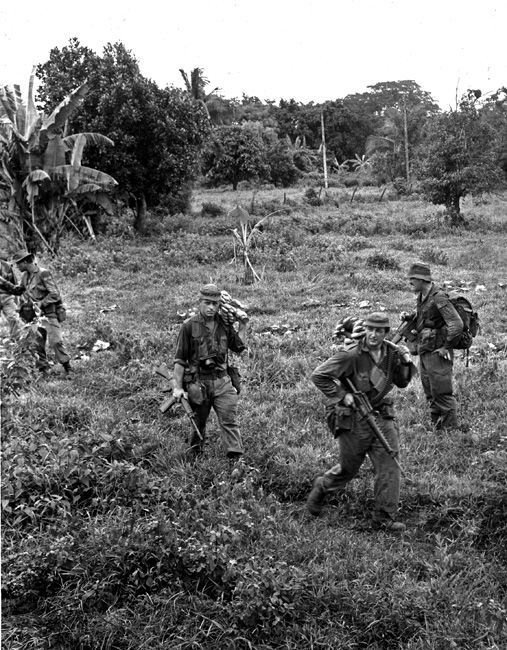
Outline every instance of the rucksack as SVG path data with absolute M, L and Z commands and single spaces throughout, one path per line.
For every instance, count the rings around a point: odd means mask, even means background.
M 473 308 L 469 300 L 456 292 L 449 292 L 448 297 L 459 315 L 463 323 L 463 332 L 452 341 L 452 345 L 453 349 L 463 350 L 467 350 L 471 347 L 473 340 L 478 333 L 480 328 L 479 315 Z

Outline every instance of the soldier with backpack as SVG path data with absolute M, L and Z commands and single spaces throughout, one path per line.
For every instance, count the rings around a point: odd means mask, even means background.
M 438 430 L 458 427 L 457 412 L 457 403 L 453 391 L 452 375 L 453 371 L 454 349 L 463 347 L 461 340 L 464 327 L 463 320 L 446 292 L 433 282 L 429 265 L 416 261 L 409 269 L 407 276 L 413 291 L 417 297 L 415 319 L 416 341 L 416 353 L 420 358 L 420 369 L 422 385 L 429 405 L 432 422 Z

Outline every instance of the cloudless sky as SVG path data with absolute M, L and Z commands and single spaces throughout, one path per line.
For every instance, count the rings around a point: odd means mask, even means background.
M 32 65 L 46 62 L 53 47 L 63 48 L 73 36 L 100 55 L 105 44 L 121 41 L 138 60 L 142 74 L 163 87 L 167 85 L 184 86 L 178 69 L 202 68 L 210 82 L 208 92 L 218 86 L 225 97 L 257 96 L 262 100 L 294 99 L 305 103 L 337 99 L 356 92 L 362 92 L 377 82 L 413 79 L 446 110 L 455 106 L 456 88 L 459 96 L 469 88 L 479 88 L 485 93 L 507 85 L 507 2 L 503 0 L 483 0 L 474 3 L 461 0 L 308 0 L 157 0 L 90 0 L 80 3 L 58 0 L 47 3 L 25 0 L 20 2 L 0 0 L 0 84 L 18 83 L 25 93 Z

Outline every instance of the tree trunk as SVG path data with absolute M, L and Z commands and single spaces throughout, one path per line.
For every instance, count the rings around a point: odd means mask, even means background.
M 144 193 L 141 193 L 140 197 L 136 197 L 136 216 L 134 222 L 134 229 L 137 233 L 142 234 L 146 231 L 146 222 L 147 208 L 146 199 Z

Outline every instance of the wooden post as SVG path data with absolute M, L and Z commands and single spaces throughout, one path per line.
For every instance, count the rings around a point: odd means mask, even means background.
M 327 162 L 326 153 L 325 133 L 324 124 L 324 115 L 322 109 L 321 114 L 321 119 L 322 141 L 323 167 L 324 171 L 324 186 L 327 191 L 328 188 Z
M 405 152 L 405 158 L 406 174 L 407 188 L 410 183 L 410 175 L 409 154 L 408 131 L 407 118 L 407 114 L 406 103 L 403 108 L 404 120 L 404 130 Z

